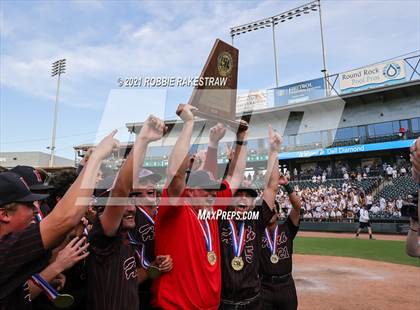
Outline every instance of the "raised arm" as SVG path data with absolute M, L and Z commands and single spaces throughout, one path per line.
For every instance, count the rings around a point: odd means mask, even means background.
M 286 191 L 289 196 L 289 199 L 293 207 L 289 215 L 289 217 L 292 222 L 295 226 L 299 226 L 300 215 L 301 203 L 299 197 L 289 184 L 289 180 L 283 175 L 281 175 L 279 179 L 279 185 L 282 185 Z
M 180 104 L 177 109 L 177 113 L 184 122 L 182 130 L 170 154 L 168 162 L 166 185 L 169 197 L 179 197 L 185 187 L 185 172 L 188 166 L 188 152 L 192 135 L 194 122 L 194 116 L 192 112 L 197 109 L 191 105 L 185 104 Z
M 207 154 L 205 159 L 204 170 L 205 170 L 211 173 L 214 179 L 218 178 L 217 162 L 217 158 L 218 146 L 220 140 L 225 136 L 226 130 L 223 124 L 219 123 L 218 124 L 210 128 L 209 137 L 209 142 L 207 150 Z
M 94 150 L 89 160 L 84 167 L 81 173 L 64 196 L 57 204 L 51 213 L 40 222 L 40 231 L 44 248 L 51 248 L 57 245 L 67 233 L 69 231 L 80 222 L 88 207 L 88 203 L 83 203 L 77 202 L 78 198 L 84 198 L 89 199 L 92 195 L 96 180 L 97 174 L 103 159 L 105 159 L 119 143 L 114 137 L 117 131 L 115 130 L 101 141 Z
M 236 140 L 234 154 L 232 160 L 229 164 L 229 168 L 228 173 L 226 179 L 230 186 L 232 190 L 233 195 L 239 187 L 243 179 L 244 173 L 246 166 L 247 152 L 247 148 L 246 143 L 247 145 L 248 126 L 239 126 L 236 136 Z M 241 120 L 241 122 L 246 123 L 245 121 Z
M 165 127 L 164 122 L 161 120 L 153 116 L 149 116 L 138 135 L 132 148 L 126 160 L 120 170 L 116 179 L 115 184 L 110 194 L 111 199 L 107 205 L 100 219 L 105 235 L 110 236 L 114 236 L 119 228 L 126 206 L 120 204 L 113 204 L 113 198 L 127 198 L 133 187 L 133 180 L 138 180 L 138 170 L 142 167 L 149 142 L 158 140 L 162 137 Z
M 276 132 L 272 128 L 270 124 L 268 133 L 269 139 L 269 145 L 270 145 L 267 164 L 267 169 L 265 177 L 265 181 L 266 185 L 263 194 L 263 198 L 270 208 L 274 209 L 275 205 L 274 203 L 278 187 L 279 177 L 280 177 L 278 163 L 278 157 L 282 140 L 281 136 Z

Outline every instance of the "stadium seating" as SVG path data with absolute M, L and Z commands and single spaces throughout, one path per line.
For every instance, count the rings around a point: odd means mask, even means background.
M 390 184 L 385 185 L 383 189 L 379 193 L 376 198 L 382 197 L 386 199 L 387 201 L 397 199 L 398 197 L 405 198 L 408 194 L 414 194 L 417 190 L 417 186 L 409 174 L 404 176 L 400 176 L 392 180 Z

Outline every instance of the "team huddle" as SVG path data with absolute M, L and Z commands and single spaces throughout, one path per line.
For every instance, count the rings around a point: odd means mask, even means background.
M 115 131 L 103 139 L 89 155 L 85 157 L 73 179 L 69 176 L 68 186 L 58 185 L 60 193 L 49 198 L 48 190 L 53 186 L 47 186 L 37 170 L 21 165 L 9 171 L 0 173 L 0 227 L 1 247 L 0 303 L 1 309 L 41 309 L 59 307 L 81 309 L 297 309 L 296 291 L 292 275 L 293 240 L 298 230 L 300 206 L 299 198 L 288 183 L 288 179 L 279 173 L 278 158 L 282 141 L 280 135 L 269 126 L 268 137 L 270 146 L 264 192 L 260 194 L 251 185 L 244 182 L 246 163 L 248 126 L 244 120 L 237 130 L 235 143 L 225 174 L 219 178 L 217 167 L 218 144 L 227 132 L 223 124 L 217 124 L 210 129 L 208 147 L 203 165 L 194 165 L 194 155 L 189 152 L 194 122 L 193 105 L 180 105 L 177 112 L 183 121 L 182 130 L 169 157 L 166 179 L 159 198 L 157 185 L 164 177 L 142 167 L 149 143 L 162 138 L 166 130 L 164 122 L 152 115 L 146 120 L 128 156 L 115 176 L 102 179 L 98 184 L 97 177 L 101 164 L 120 143 L 114 138 Z M 281 207 L 275 199 L 280 185 L 287 192 L 293 207 L 286 221 L 279 223 Z M 199 216 L 204 211 L 222 215 L 210 218 Z M 248 212 L 254 212 L 255 218 L 240 217 Z M 236 213 L 236 217 L 226 217 L 224 212 Z M 59 294 L 64 285 L 66 294 Z
M 236 131 L 236 138 L 225 173 L 220 178 L 217 163 L 218 146 L 226 131 L 224 125 L 218 124 L 210 128 L 208 146 L 204 161 L 198 165 L 193 162 L 197 154 L 191 154 L 190 147 L 194 123 L 194 106 L 181 104 L 176 111 L 183 121 L 182 130 L 169 156 L 166 178 L 142 167 L 149 144 L 162 139 L 167 129 L 163 121 L 151 115 L 144 123 L 126 159 L 115 176 L 97 180 L 103 162 L 120 143 L 114 138 L 115 131 L 104 138 L 82 162 L 77 173 L 64 175 L 58 180 L 51 179 L 48 186 L 40 172 L 30 167 L 20 166 L 0 174 L 0 309 L 53 309 L 60 307 L 75 309 L 297 309 L 298 302 L 292 272 L 293 241 L 298 231 L 301 205 L 299 197 L 290 185 L 287 178 L 279 172 L 278 160 L 282 138 L 269 124 L 268 129 L 269 150 L 263 191 L 259 192 L 244 180 L 246 163 L 248 127 L 244 122 Z M 279 188 L 288 196 L 292 207 L 285 220 L 280 222 L 282 204 L 276 198 Z M 201 217 L 204 211 L 223 216 Z M 158 184 L 164 180 L 163 191 L 158 195 Z M 249 212 L 256 214 L 254 218 L 240 217 Z M 230 213 L 240 215 L 235 217 L 224 216 Z

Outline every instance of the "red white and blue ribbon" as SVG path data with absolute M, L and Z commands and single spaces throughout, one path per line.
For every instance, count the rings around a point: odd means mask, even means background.
M 137 206 L 139 209 L 145 216 L 153 225 L 155 224 L 154 221 L 154 219 L 149 215 L 147 211 L 142 208 L 141 206 Z
M 193 216 L 196 218 L 197 218 L 199 224 L 202 230 L 206 244 L 207 252 L 212 252 L 213 250 L 212 241 L 212 237 L 210 227 L 208 222 L 205 218 L 204 221 L 203 219 L 204 225 L 203 227 L 202 221 L 198 219 L 197 215 Z M 193 212 L 195 212 L 191 210 L 193 209 L 189 209 Z
M 40 208 L 41 207 L 36 206 L 37 212 L 35 216 L 36 219 L 39 224 L 44 217 Z
M 53 301 L 57 298 L 58 294 L 58 293 L 45 279 L 44 280 L 40 274 L 37 273 L 31 276 L 31 281 L 43 291 L 51 301 Z
M 145 269 L 147 269 L 151 264 L 147 259 L 145 253 L 145 246 L 144 244 L 137 241 L 135 239 L 129 231 L 128 236 L 130 244 L 134 245 L 134 248 L 135 254 L 141 266 Z M 140 245 L 142 248 L 140 253 L 137 247 Z
M 232 242 L 233 250 L 235 254 L 235 257 L 241 257 L 243 249 L 244 249 L 245 241 L 245 222 L 242 221 L 239 231 L 239 236 L 237 233 L 236 225 L 233 220 L 229 220 L 229 223 L 232 234 Z
M 278 230 L 279 226 L 276 226 L 276 227 L 273 233 L 273 239 L 271 239 L 270 233 L 268 229 L 266 227 L 265 232 L 265 233 L 267 240 L 268 245 L 270 249 L 272 255 L 275 255 L 277 250 L 277 246 Z
M 86 225 L 84 225 L 83 231 L 83 235 L 87 237 L 89 233 L 88 226 Z
M 141 257 L 140 262 L 142 266 L 144 269 L 148 269 L 148 266 L 149 268 L 151 264 L 146 257 L 145 248 L 145 244 L 142 244 Z

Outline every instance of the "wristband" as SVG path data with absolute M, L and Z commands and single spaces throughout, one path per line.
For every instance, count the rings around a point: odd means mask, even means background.
M 291 195 L 294 191 L 290 184 L 288 183 L 285 185 L 283 185 L 284 188 L 288 194 L 289 195 Z
M 249 143 L 246 141 L 242 141 L 236 140 L 235 144 L 236 143 L 238 145 L 246 145 Z

